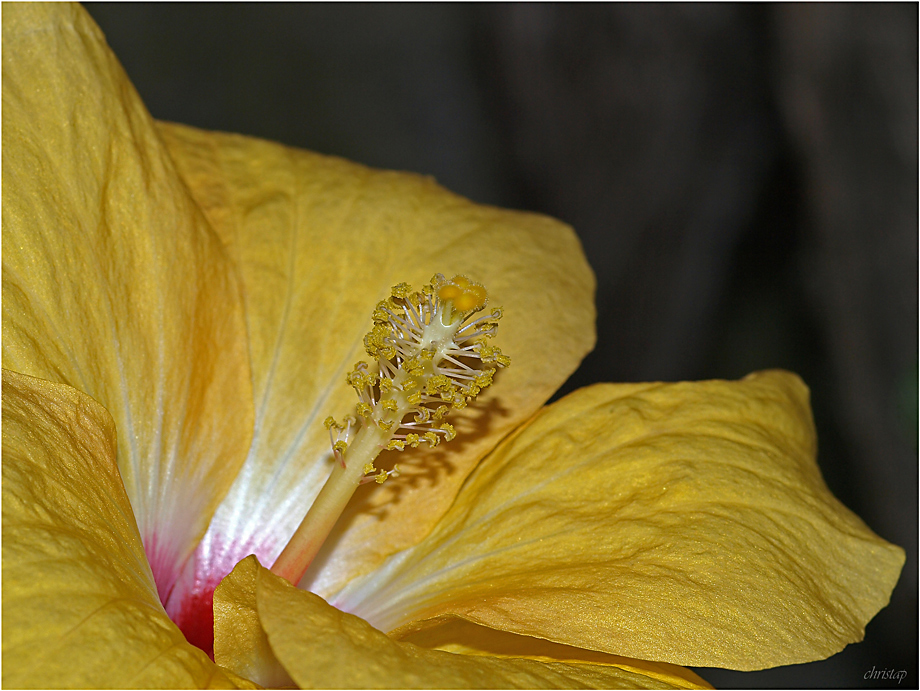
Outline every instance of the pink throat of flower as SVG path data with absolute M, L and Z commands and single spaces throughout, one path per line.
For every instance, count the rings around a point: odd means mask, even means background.
M 213 603 L 214 591 L 240 560 L 253 553 L 262 563 L 270 563 L 274 555 L 271 539 L 253 540 L 225 540 L 217 536 L 214 531 L 209 531 L 190 558 L 180 567 L 175 562 L 171 563 L 156 554 L 157 539 L 146 541 L 145 546 L 159 591 L 159 595 L 167 614 L 183 633 L 188 641 L 205 652 L 214 660 L 214 610 Z
M 214 587 L 205 588 L 199 591 L 188 593 L 174 621 L 186 638 L 188 642 L 206 652 L 213 661 L 214 657 L 214 636 L 213 595 Z

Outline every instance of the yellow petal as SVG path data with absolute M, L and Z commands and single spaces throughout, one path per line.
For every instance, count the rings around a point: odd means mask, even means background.
M 266 639 L 276 658 L 301 688 L 564 688 L 583 687 L 606 688 L 700 688 L 677 674 L 667 675 L 661 667 L 657 676 L 647 675 L 626 660 L 622 667 L 616 665 L 511 656 L 465 655 L 424 649 L 409 643 L 397 643 L 358 618 L 331 607 L 318 596 L 295 588 L 259 565 L 253 556 L 240 563 L 221 586 L 215 600 L 229 583 L 239 599 L 226 608 L 227 616 L 216 620 L 217 642 L 225 635 L 232 635 L 235 627 L 250 629 L 253 615 L 257 615 L 265 632 L 258 634 Z M 239 612 L 245 613 L 239 620 L 233 617 Z
M 815 463 L 815 440 L 806 387 L 792 374 L 766 371 L 735 382 L 599 385 L 578 391 L 542 411 L 525 429 L 505 442 L 479 466 L 437 529 L 416 548 L 393 556 L 376 572 L 356 581 L 328 601 L 399 637 L 432 626 L 423 619 L 451 613 L 482 625 L 610 653 L 686 665 L 750 670 L 825 658 L 862 637 L 865 624 L 886 604 L 904 561 L 904 551 L 881 540 L 829 493 Z
M 259 618 L 259 611 L 254 584 L 259 567 L 256 557 L 252 556 L 245 560 L 215 588 L 213 599 L 215 640 L 214 645 L 214 660 L 220 665 L 267 688 L 296 688 L 295 684 L 275 656 Z
M 2 482 L 3 644 L 3 685 L 7 688 L 191 688 L 235 688 L 235 684 L 199 650 L 190 645 L 163 611 L 115 460 L 115 426 L 109 413 L 93 399 L 67 386 L 4 371 L 2 392 L 3 436 Z
M 594 342 L 593 276 L 572 230 L 551 218 L 476 205 L 439 187 L 431 179 L 403 173 L 377 171 L 344 161 L 241 136 L 205 132 L 164 123 L 160 128 L 179 169 L 200 204 L 242 268 L 255 384 L 257 431 L 246 470 L 217 515 L 211 535 L 218 544 L 231 529 L 251 536 L 250 547 L 265 563 L 271 563 L 298 524 L 329 473 L 330 443 L 322 419 L 353 413 L 356 398 L 344 379 L 357 360 L 364 358 L 363 336 L 370 329 L 372 308 L 399 282 L 409 281 L 417 290 L 437 272 L 468 275 L 487 286 L 491 305 L 506 309 L 495 341 L 514 362 L 475 404 L 454 419 L 459 438 L 432 451 L 386 452 L 377 465 L 388 469 L 398 459 L 403 476 L 380 487 L 361 488 L 332 540 L 338 545 L 321 553 L 306 581 L 318 592 L 326 592 L 379 562 L 383 556 L 420 539 L 443 513 L 469 470 L 497 441 L 532 413 L 562 384 Z M 250 552 L 238 550 L 223 558 L 231 565 Z
M 8 369 L 73 386 L 101 402 L 112 414 L 119 433 L 118 462 L 161 593 L 165 596 L 244 459 L 252 431 L 251 387 L 239 285 L 222 247 L 175 172 L 145 108 L 91 18 L 76 4 L 17 3 L 3 6 L 3 364 Z
M 503 657 L 533 657 L 546 660 L 584 662 L 609 665 L 657 679 L 667 684 L 691 688 L 710 688 L 709 684 L 689 669 L 672 664 L 635 659 L 564 645 L 546 640 L 485 627 L 453 615 L 443 615 L 425 621 L 423 627 L 418 627 L 400 639 L 422 647 L 457 653 Z

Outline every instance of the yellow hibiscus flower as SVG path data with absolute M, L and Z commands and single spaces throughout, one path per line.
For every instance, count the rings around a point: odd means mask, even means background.
M 210 133 L 152 121 L 92 20 L 77 5 L 3 4 L 3 679 L 9 687 L 389 687 L 706 686 L 686 665 L 757 669 L 824 658 L 862 637 L 864 626 L 887 602 L 904 560 L 903 551 L 881 540 L 829 493 L 818 472 L 807 388 L 792 374 L 767 371 L 737 382 L 595 385 L 540 409 L 593 345 L 593 277 L 570 228 L 545 217 L 476 206 L 415 175 L 383 172 L 241 136 Z M 473 405 L 452 415 L 458 439 L 434 448 L 401 452 L 399 479 L 360 488 L 297 588 L 262 567 L 273 563 L 319 492 L 332 464 L 325 416 L 346 414 L 355 405 L 344 377 L 361 355 L 373 305 L 401 280 L 419 285 L 436 273 L 473 275 L 506 310 L 498 340 L 515 361 Z M 397 451 L 388 451 L 378 461 L 389 468 Z

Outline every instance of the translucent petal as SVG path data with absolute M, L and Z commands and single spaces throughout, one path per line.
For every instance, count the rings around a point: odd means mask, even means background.
M 271 664 L 281 664 L 300 688 L 701 688 L 692 672 L 658 668 L 653 675 L 644 674 L 643 662 L 622 659 L 616 664 L 537 658 L 521 654 L 506 657 L 429 650 L 411 644 L 394 641 L 359 618 L 331 607 L 318 596 L 295 588 L 260 566 L 253 556 L 239 564 L 218 590 L 214 600 L 222 599 L 222 592 L 229 583 L 240 600 L 228 599 L 225 615 L 216 620 L 217 642 L 240 626 L 249 630 L 250 616 L 257 615 L 265 632 L 261 634 L 275 656 Z M 236 619 L 240 612 L 246 618 Z
M 734 382 L 600 385 L 580 390 L 547 408 L 481 463 L 447 515 L 419 546 L 393 556 L 376 572 L 355 581 L 329 601 L 399 638 L 432 627 L 430 619 L 449 613 L 482 625 L 598 651 L 687 665 L 751 670 L 825 658 L 862 637 L 866 623 L 887 603 L 904 561 L 904 551 L 880 539 L 828 492 L 815 462 L 815 440 L 806 387 L 796 376 L 783 372 L 765 372 Z
M 3 427 L 2 529 L 3 535 L 3 684 L 5 688 L 236 688 L 235 675 L 225 675 L 204 653 L 190 645 L 163 611 L 115 460 L 115 426 L 109 413 L 91 398 L 67 386 L 4 371 L 2 395 Z M 237 680 L 243 688 L 252 687 L 244 680 Z
M 370 329 L 372 311 L 395 284 L 408 280 L 417 290 L 437 272 L 466 274 L 487 286 L 491 306 L 506 308 L 495 341 L 514 361 L 475 404 L 454 418 L 459 438 L 432 451 L 385 452 L 377 466 L 388 468 L 398 460 L 402 473 L 399 480 L 360 489 L 331 541 L 306 577 L 305 584 L 322 594 L 377 564 L 385 555 L 419 540 L 443 514 L 469 470 L 503 436 L 527 418 L 562 384 L 594 342 L 593 276 L 572 230 L 546 217 L 479 206 L 442 189 L 430 179 L 410 174 L 377 171 L 352 163 L 241 136 L 210 133 L 165 123 L 160 128 L 184 179 L 241 268 L 245 289 L 257 413 L 256 432 L 248 461 L 198 553 L 201 573 L 228 572 L 238 560 L 252 552 L 270 565 L 310 505 L 329 472 L 331 456 L 324 418 L 352 413 L 357 400 L 344 377 L 364 354 L 363 337 Z
M 69 385 L 92 396 L 111 412 L 118 430 L 118 461 L 160 592 L 165 597 L 243 461 L 251 438 L 253 413 L 245 329 L 239 283 L 220 242 L 179 179 L 148 114 L 97 27 L 78 4 L 17 3 L 3 6 L 3 205 L 3 364 L 8 369 Z

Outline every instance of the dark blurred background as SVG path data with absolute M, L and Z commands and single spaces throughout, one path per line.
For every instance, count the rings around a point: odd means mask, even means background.
M 820 443 L 819 462 L 831 490 L 881 535 L 907 549 L 908 562 L 890 605 L 868 625 L 866 639 L 827 661 L 754 673 L 698 670 L 718 687 L 885 687 L 898 683 L 864 679 L 870 670 L 906 670 L 902 688 L 918 687 L 917 548 L 918 501 L 918 4 L 864 5 L 527 5 L 246 5 L 88 4 L 155 118 L 254 135 L 377 166 L 422 172 L 475 201 L 548 213 L 575 226 L 598 278 L 598 345 L 564 390 L 599 381 L 738 378 L 753 370 L 782 366 L 800 373 L 811 388 Z

